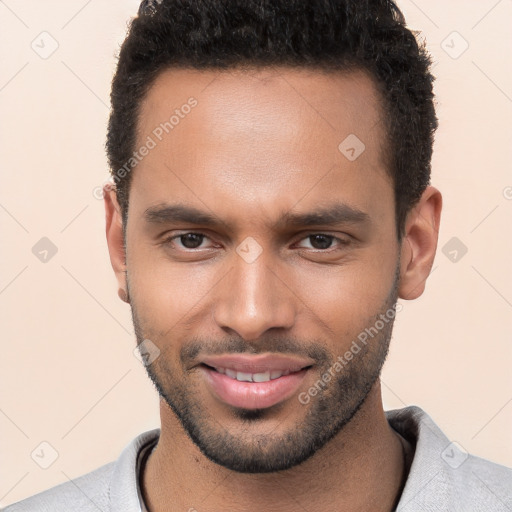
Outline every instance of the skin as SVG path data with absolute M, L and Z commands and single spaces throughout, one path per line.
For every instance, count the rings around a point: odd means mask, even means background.
M 395 224 L 393 184 L 383 164 L 382 149 L 386 143 L 379 97 L 371 79 L 364 72 L 334 73 L 283 68 L 258 70 L 202 71 L 172 69 L 160 74 L 143 103 L 139 120 L 139 147 L 160 123 L 193 96 L 199 103 L 135 168 L 130 193 L 124 252 L 123 221 L 115 191 L 105 188 L 106 230 L 111 261 L 118 280 L 121 297 L 131 304 L 138 340 L 151 339 L 162 352 L 148 370 L 161 389 L 161 437 L 142 475 L 142 494 L 150 512 L 195 509 L 200 512 L 234 509 L 242 511 L 335 510 L 393 510 L 399 495 L 404 470 L 401 441 L 385 419 L 378 376 L 389 343 L 391 324 L 332 380 L 323 392 L 304 405 L 297 398 L 322 376 L 336 357 L 346 352 L 355 338 L 399 298 L 414 299 L 422 294 L 435 255 L 441 208 L 441 194 L 430 186 L 408 214 L 403 241 L 398 243 Z M 315 347 L 320 355 L 295 395 L 252 420 L 213 397 L 191 358 L 183 358 L 194 342 L 206 352 L 235 350 L 256 353 L 278 353 L 283 346 L 303 354 Z M 232 458 L 268 458 L 278 464 L 275 454 L 305 441 L 306 426 L 329 429 L 325 443 L 300 463 L 273 473 L 240 471 Z M 342 221 L 335 225 L 293 226 L 278 223 L 285 213 L 309 212 L 339 202 L 365 213 L 365 221 Z M 147 222 L 147 209 L 178 202 L 214 216 L 220 221 L 214 227 L 188 222 Z M 231 443 L 225 451 L 225 460 L 212 460 L 212 454 L 198 448 L 169 404 L 186 409 L 208 448 L 216 438 Z M 349 161 L 337 147 L 352 132 L 365 143 L 365 151 L 354 161 Z M 263 251 L 253 263 L 247 263 L 235 250 L 248 237 L 254 237 Z M 168 237 L 189 232 L 206 234 L 198 249 L 189 249 Z M 308 236 L 320 233 L 335 237 L 327 248 L 318 248 Z M 288 448 L 282 441 L 291 434 L 298 436 Z M 355 385 L 341 388 L 343 378 Z

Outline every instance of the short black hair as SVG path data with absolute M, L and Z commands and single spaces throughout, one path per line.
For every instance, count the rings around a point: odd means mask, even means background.
M 406 26 L 403 15 L 392 0 L 145 0 L 141 5 L 137 16 L 131 22 L 128 34 L 121 48 L 116 72 L 112 83 L 111 108 L 106 145 L 110 166 L 125 224 L 127 219 L 129 193 L 137 134 L 137 122 L 141 103 L 159 73 L 173 67 L 197 69 L 225 69 L 249 66 L 265 67 L 284 66 L 342 71 L 360 69 L 369 73 L 381 94 L 386 134 L 386 169 L 394 184 L 397 234 L 400 240 L 403 233 L 407 213 L 417 202 L 429 183 L 433 138 L 437 125 L 434 102 L 430 55 Z

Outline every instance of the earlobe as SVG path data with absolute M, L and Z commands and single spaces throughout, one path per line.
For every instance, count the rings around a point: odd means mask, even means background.
M 401 249 L 401 265 L 399 293 L 400 298 L 410 300 L 418 298 L 423 292 L 425 288 L 425 283 L 430 273 L 435 256 L 437 245 L 441 211 L 442 207 L 442 197 L 440 192 L 429 185 L 416 205 L 409 213 L 407 217 L 404 236 Z
M 125 302 L 129 303 L 129 299 L 127 291 L 126 274 L 126 257 L 124 243 L 122 213 L 118 202 L 115 188 L 108 183 L 103 189 L 106 220 L 106 234 L 107 242 L 111 263 L 117 279 L 119 288 L 118 293 L 119 297 Z
M 119 288 L 118 291 L 118 295 L 120 299 L 124 302 L 129 304 L 130 302 L 130 300 L 128 292 L 123 288 Z

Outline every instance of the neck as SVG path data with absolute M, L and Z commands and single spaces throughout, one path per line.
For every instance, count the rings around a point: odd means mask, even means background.
M 309 511 L 323 511 L 344 510 L 354 512 L 371 510 L 392 511 L 398 502 L 404 480 L 404 450 L 410 450 L 407 441 L 400 438 L 387 422 L 382 405 L 378 380 L 365 402 L 353 418 L 329 443 L 300 465 L 285 471 L 266 474 L 243 474 L 224 468 L 207 459 L 185 433 L 180 423 L 165 403 L 161 403 L 162 428 L 159 442 L 148 460 L 141 479 L 142 493 L 149 512 L 166 512 L 172 510 L 195 510 L 205 512 L 234 509 L 246 512 L 273 511 L 286 512 L 303 508 Z

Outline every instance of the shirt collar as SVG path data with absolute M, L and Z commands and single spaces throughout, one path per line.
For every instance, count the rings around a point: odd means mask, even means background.
M 440 491 L 439 487 L 448 468 L 447 464 L 442 457 L 442 453 L 450 444 L 449 440 L 427 413 L 417 406 L 411 406 L 401 409 L 386 411 L 386 416 L 391 427 L 415 446 L 414 457 L 409 472 L 397 509 L 401 511 L 418 511 L 418 501 L 424 492 L 430 496 L 433 490 L 429 488 L 431 484 L 436 486 L 436 492 Z M 439 512 L 445 509 L 438 508 Z
M 159 437 L 160 429 L 155 429 L 144 433 L 135 438 L 122 452 L 115 466 L 111 479 L 109 491 L 110 507 L 111 512 L 141 511 L 141 500 L 139 484 L 138 465 L 138 455 L 144 448 L 150 444 L 155 444 Z
M 454 495 L 454 479 L 456 474 L 459 479 L 467 479 L 470 469 L 463 467 L 462 471 L 454 472 L 456 463 L 463 464 L 467 453 L 460 451 L 456 444 L 452 443 L 430 417 L 427 413 L 417 406 L 411 406 L 401 409 L 386 411 L 386 417 L 391 427 L 409 441 L 415 448 L 414 458 L 397 509 L 401 512 L 411 512 L 425 509 L 420 505 L 431 503 L 433 492 L 438 498 L 436 512 L 447 512 L 461 498 Z M 138 472 L 138 455 L 146 447 L 157 443 L 161 429 L 154 429 L 138 436 L 122 452 L 115 466 L 111 479 L 109 493 L 111 512 L 142 511 Z

